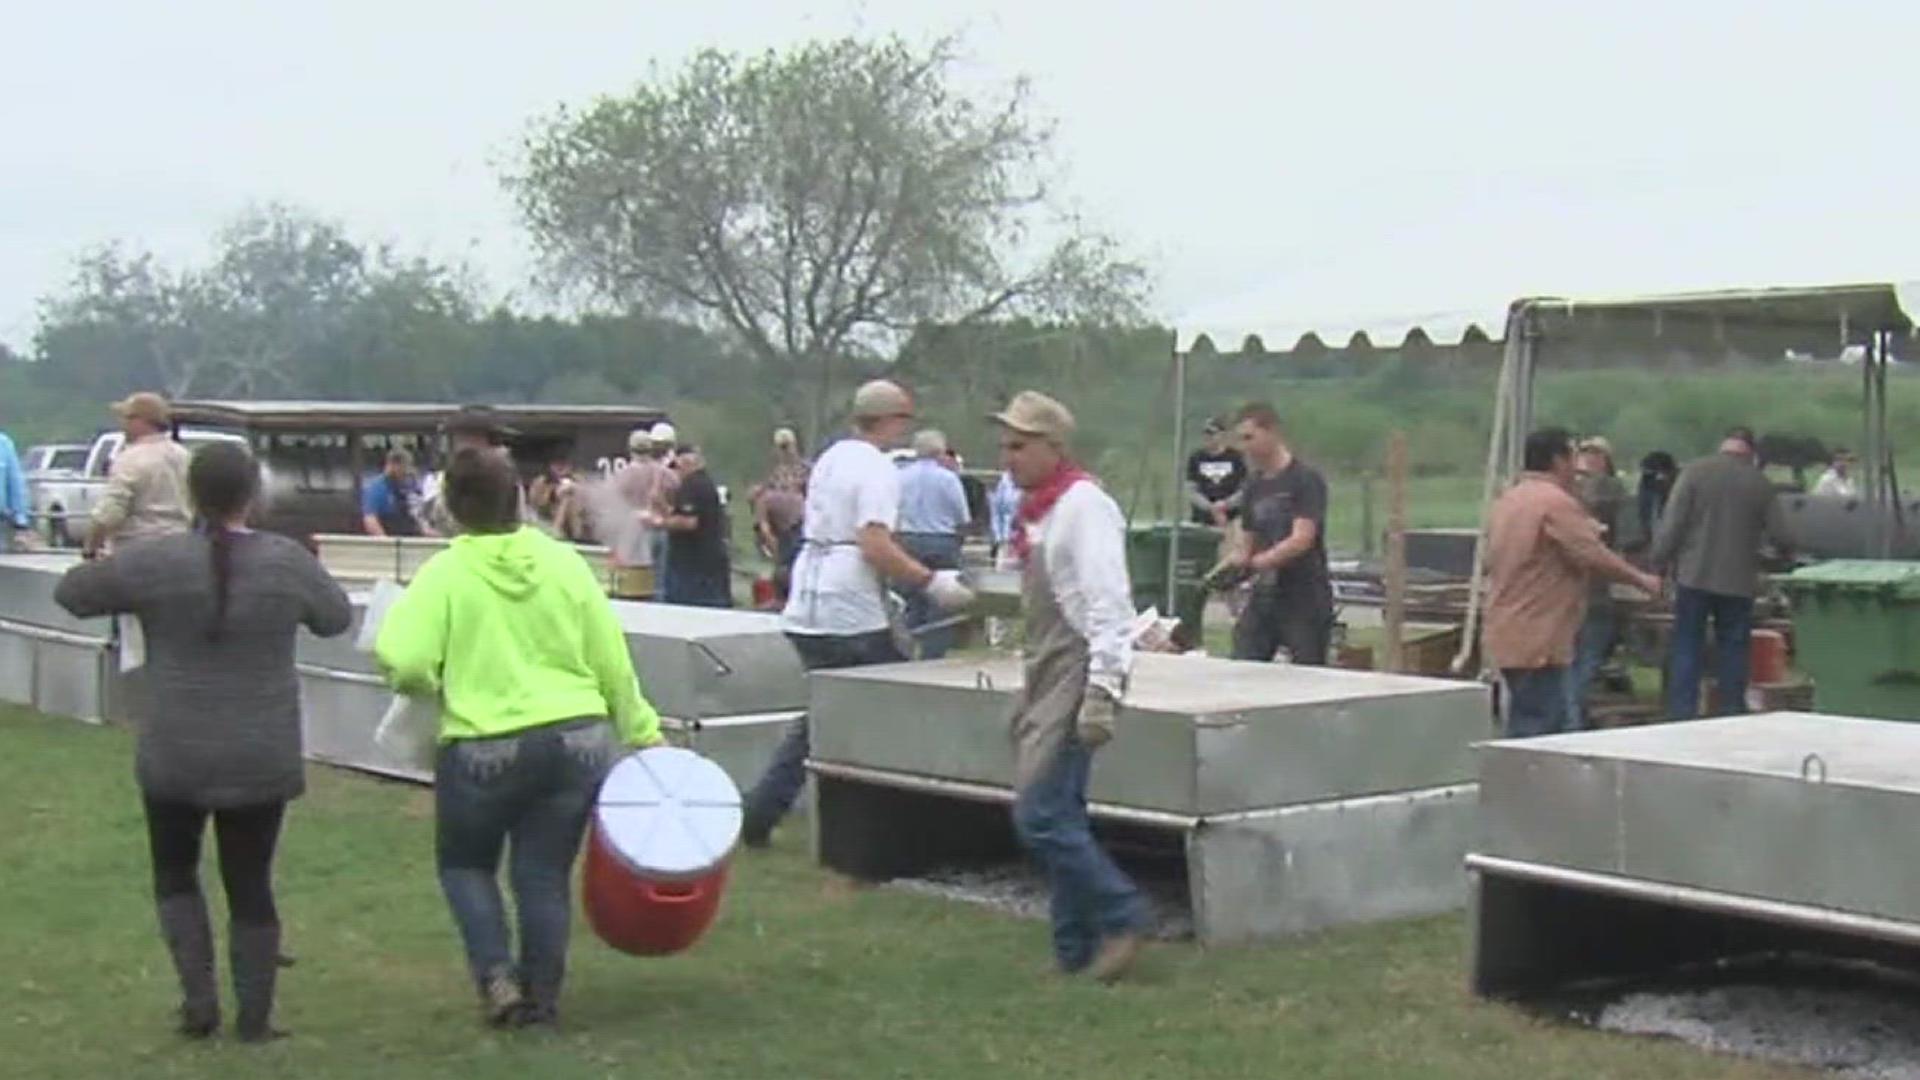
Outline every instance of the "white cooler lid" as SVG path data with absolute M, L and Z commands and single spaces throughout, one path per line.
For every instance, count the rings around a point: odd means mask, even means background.
M 661 746 L 638 751 L 617 764 L 602 785 L 596 810 L 599 831 L 614 853 L 642 875 L 678 878 L 701 875 L 719 866 L 733 850 L 742 824 L 741 797 L 732 780 L 717 764 L 687 749 Z

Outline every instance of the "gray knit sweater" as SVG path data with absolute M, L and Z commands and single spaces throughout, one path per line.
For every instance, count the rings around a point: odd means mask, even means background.
M 294 799 L 304 791 L 299 689 L 294 664 L 295 635 L 302 624 L 322 637 L 347 631 L 353 616 L 348 598 L 312 555 L 291 539 L 271 533 L 246 533 L 233 537 L 230 591 L 223 632 L 216 642 L 207 637 L 215 606 L 210 540 L 190 532 L 133 543 L 106 559 L 74 567 L 56 588 L 55 600 L 78 617 L 131 613 L 139 618 L 146 642 L 146 694 L 137 725 L 136 774 L 147 796 L 218 809 Z

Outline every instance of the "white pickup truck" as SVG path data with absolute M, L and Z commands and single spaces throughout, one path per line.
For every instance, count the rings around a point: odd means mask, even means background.
M 85 540 L 88 519 L 106 484 L 111 465 L 125 441 L 123 433 L 116 431 L 99 435 L 88 450 L 84 465 L 76 474 L 58 474 L 42 475 L 31 483 L 30 499 L 36 524 L 51 546 L 79 546 Z M 184 429 L 178 433 L 178 440 L 190 451 L 213 441 L 246 442 L 240 436 L 224 432 Z

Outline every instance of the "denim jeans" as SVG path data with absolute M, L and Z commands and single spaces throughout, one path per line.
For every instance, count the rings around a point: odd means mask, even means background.
M 1299 665 L 1324 666 L 1327 662 L 1334 619 L 1330 596 L 1320 597 L 1297 590 L 1286 592 L 1268 585 L 1259 585 L 1253 589 L 1250 602 L 1237 621 L 1233 633 L 1233 659 L 1266 663 L 1273 661 L 1278 650 L 1285 647 L 1292 663 Z
M 1591 726 L 1587 718 L 1586 700 L 1594 680 L 1610 654 L 1618 636 L 1618 618 L 1616 609 L 1609 603 L 1591 603 L 1576 640 L 1574 660 L 1568 675 L 1568 701 L 1566 715 L 1569 730 L 1586 730 Z
M 1707 623 L 1712 620 L 1717 654 L 1714 712 L 1718 715 L 1745 714 L 1754 599 L 1680 587 L 1676 590 L 1671 657 L 1667 691 L 1667 718 L 1678 720 L 1698 717 L 1701 680 L 1705 665 Z
M 899 536 L 902 548 L 930 570 L 960 569 L 962 542 L 957 535 L 910 533 Z M 905 603 L 905 626 L 909 631 L 951 617 L 934 605 L 925 590 L 902 592 Z M 950 650 L 955 638 L 954 628 L 949 627 L 927 633 L 919 638 L 919 657 L 926 660 L 940 659 Z
M 804 714 L 792 722 L 765 772 L 743 801 L 743 841 L 752 845 L 764 844 L 774 827 L 788 813 L 805 785 L 805 763 L 810 753 L 808 719 Z M 901 662 L 906 659 L 897 648 L 890 630 L 846 637 L 788 634 L 806 671 L 825 670 Z
M 671 577 L 661 593 L 664 602 L 677 605 L 716 608 L 730 608 L 734 606 L 729 577 L 725 573 L 713 574 L 698 572 L 683 567 Z
M 1086 798 L 1093 753 L 1070 735 L 1050 766 L 1033 785 L 1018 794 L 1013 810 L 1014 826 L 1021 841 L 1040 866 L 1050 886 L 1050 913 L 1055 961 L 1063 971 L 1075 972 L 1089 965 L 1103 937 L 1144 930 L 1150 918 L 1147 903 L 1137 887 L 1113 862 L 1092 836 Z
M 663 529 L 655 531 L 652 537 L 652 565 L 654 573 L 656 597 L 664 601 L 671 584 L 669 553 L 669 534 Z
M 1568 668 L 1564 666 L 1524 669 L 1502 669 L 1504 722 L 1503 737 L 1522 738 L 1556 734 L 1571 730 L 1568 708 Z
M 547 725 L 496 738 L 453 741 L 440 748 L 435 775 L 437 864 L 441 885 L 464 943 L 471 972 L 478 985 L 498 974 L 516 975 L 533 1007 L 550 1012 L 556 1007 L 564 976 L 571 910 L 570 875 L 600 782 L 621 751 L 611 723 L 596 718 Z M 519 962 L 516 967 L 498 877 L 502 852 L 510 840 L 509 876 L 518 916 Z

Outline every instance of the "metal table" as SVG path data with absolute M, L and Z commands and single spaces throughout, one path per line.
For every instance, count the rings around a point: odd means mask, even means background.
M 1481 829 L 1471 856 L 1472 989 L 1486 995 L 1518 995 L 1598 978 L 1650 973 L 1678 965 L 1768 952 L 1807 950 L 1920 964 L 1920 861 L 1909 857 L 1920 800 L 1920 725 L 1798 713 L 1770 714 L 1488 743 L 1481 746 Z
M 1143 654 L 1119 719 L 1119 738 L 1099 756 L 1090 792 L 1096 824 L 1121 847 L 1139 850 L 1185 876 L 1199 938 L 1220 943 L 1449 910 L 1465 899 L 1459 861 L 1469 847 L 1475 803 L 1470 744 L 1490 730 L 1486 689 L 1480 685 L 1358 672 Z M 1021 674 L 1016 660 L 957 660 L 814 673 L 811 709 L 816 849 L 823 864 L 854 876 L 880 879 L 921 873 L 944 864 L 1013 854 L 1003 805 L 1011 801 L 1012 763 L 1005 718 Z

